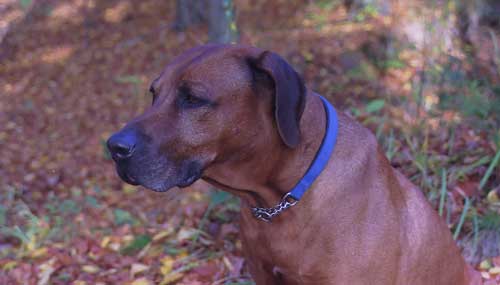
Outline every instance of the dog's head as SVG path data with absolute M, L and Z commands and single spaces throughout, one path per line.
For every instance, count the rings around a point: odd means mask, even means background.
M 255 48 L 235 45 L 207 45 L 192 49 L 174 59 L 152 83 L 150 89 L 153 99 L 152 105 L 141 115 L 130 122 L 121 130 L 110 137 L 107 144 L 115 162 L 118 174 L 125 181 L 132 184 L 139 184 L 155 191 L 165 191 L 175 186 L 186 187 L 194 182 L 202 176 L 203 171 L 215 163 L 231 159 L 239 152 L 254 147 L 259 144 L 278 143 L 285 147 L 294 148 L 300 141 L 299 123 L 305 104 L 306 89 L 301 78 L 286 61 L 274 53 Z

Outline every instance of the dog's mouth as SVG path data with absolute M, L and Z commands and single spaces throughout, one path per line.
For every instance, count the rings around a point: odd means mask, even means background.
M 147 177 L 137 176 L 130 172 L 127 168 L 117 165 L 116 169 L 117 173 L 122 180 L 127 183 L 135 186 L 140 185 L 144 186 L 146 188 L 156 192 L 164 192 L 176 186 L 180 188 L 188 187 L 201 178 L 203 170 L 201 164 L 192 160 L 191 162 L 185 163 L 178 174 L 164 176 L 162 175 L 154 175 Z
M 136 179 L 126 172 L 122 170 L 119 168 L 117 168 L 117 172 L 120 178 L 127 183 L 132 185 L 136 186 L 140 184 Z

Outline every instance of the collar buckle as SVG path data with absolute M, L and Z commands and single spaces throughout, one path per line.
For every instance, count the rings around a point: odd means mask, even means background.
M 299 200 L 295 200 L 291 195 L 291 192 L 287 192 L 283 197 L 279 203 L 275 206 L 271 208 L 267 208 L 253 207 L 251 209 L 252 213 L 256 218 L 266 222 L 271 222 L 272 218 L 273 218 L 278 215 L 285 210 L 295 205 L 298 201 Z

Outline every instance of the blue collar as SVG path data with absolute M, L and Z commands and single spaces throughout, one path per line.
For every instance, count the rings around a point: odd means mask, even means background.
M 313 161 L 308 170 L 303 177 L 290 192 L 290 197 L 298 201 L 310 187 L 326 166 L 334 149 L 336 142 L 338 131 L 338 121 L 337 114 L 333 106 L 324 98 L 320 96 L 325 109 L 327 122 L 325 134 L 321 145 Z
M 337 114 L 333 106 L 324 98 L 320 96 L 324 106 L 326 115 L 326 130 L 320 147 L 312 163 L 302 178 L 291 191 L 284 195 L 280 203 L 276 206 L 272 208 L 263 208 L 253 207 L 252 212 L 256 218 L 269 222 L 272 218 L 280 213 L 284 210 L 296 204 L 301 199 L 304 194 L 311 186 L 327 165 L 335 146 L 338 133 L 338 119 Z

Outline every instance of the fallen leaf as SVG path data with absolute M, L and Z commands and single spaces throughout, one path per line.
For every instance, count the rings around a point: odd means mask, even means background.
M 156 241 L 154 242 L 161 240 L 169 235 L 173 232 L 173 229 L 169 229 L 167 230 L 163 230 L 159 232 L 153 236 L 153 241 Z
M 144 264 L 138 263 L 133 263 L 131 266 L 130 275 L 131 273 L 131 278 L 134 278 L 136 274 L 146 271 L 149 269 L 149 266 Z
M 491 268 L 488 271 L 489 273 L 493 275 L 497 275 L 500 274 L 500 267 L 496 266 Z
M 230 272 L 234 270 L 233 264 L 232 264 L 226 256 L 224 256 L 223 259 L 223 261 L 225 265 L 228 269 Z
M 124 254 L 128 255 L 136 253 L 145 247 L 151 242 L 151 238 L 147 235 L 140 235 L 136 237 L 126 246 L 126 247 L 121 250 L 121 253 Z
M 177 240 L 181 241 L 182 240 L 190 239 L 193 236 L 199 232 L 195 229 L 189 229 L 183 228 L 181 229 L 180 229 L 177 235 Z
M 218 272 L 219 268 L 216 264 L 212 262 L 212 263 L 205 264 L 194 268 L 192 271 L 193 272 L 197 274 L 200 277 L 207 281 L 208 281 L 213 278 L 217 272 Z
M 126 194 L 131 194 L 137 192 L 137 187 L 129 184 L 123 184 L 122 191 Z
M 496 190 L 492 190 L 488 193 L 487 197 L 487 201 L 492 204 L 500 202 L 500 200 L 498 194 Z
M 37 241 L 35 235 L 33 235 L 29 240 L 29 241 L 26 246 L 27 250 L 30 251 L 30 252 L 35 250 L 37 243 Z
M 189 255 L 188 252 L 184 249 L 182 250 L 177 254 L 177 258 L 180 259 L 186 258 Z
M 54 264 L 56 260 L 56 258 L 51 258 L 51 259 L 43 263 L 39 266 L 39 271 L 38 276 L 39 280 L 37 284 L 38 285 L 44 285 L 48 284 L 50 277 L 55 270 Z
M 130 284 L 133 285 L 150 285 L 152 284 L 151 281 L 145 278 L 140 278 L 135 280 Z
M 3 271 L 9 271 L 16 267 L 17 263 L 17 261 L 10 261 L 6 263 L 2 266 Z
M 119 251 L 121 246 L 120 243 L 116 242 L 112 243 L 110 243 L 109 246 L 110 249 L 114 251 Z
M 175 273 L 171 274 L 170 274 L 164 277 L 160 284 L 161 285 L 165 285 L 173 283 L 181 279 L 184 275 L 182 273 L 178 272 Z
M 86 272 L 87 273 L 92 273 L 90 274 L 97 273 L 100 269 L 100 268 L 94 265 L 83 265 L 82 267 L 82 271 Z
M 31 252 L 31 257 L 33 258 L 37 258 L 42 257 L 46 255 L 48 251 L 46 247 L 41 247 L 43 248 L 39 248 Z
M 492 266 L 491 262 L 488 260 L 483 260 L 479 265 L 479 269 L 484 270 L 489 270 Z
M 174 262 L 175 262 L 173 258 L 169 256 L 162 258 L 160 262 L 162 263 L 161 264 L 160 270 L 161 274 L 165 276 L 166 275 L 170 273 L 172 271 Z
M 100 245 L 102 248 L 106 248 L 106 247 L 109 243 L 111 241 L 111 237 L 109 236 L 105 236 L 101 241 Z

